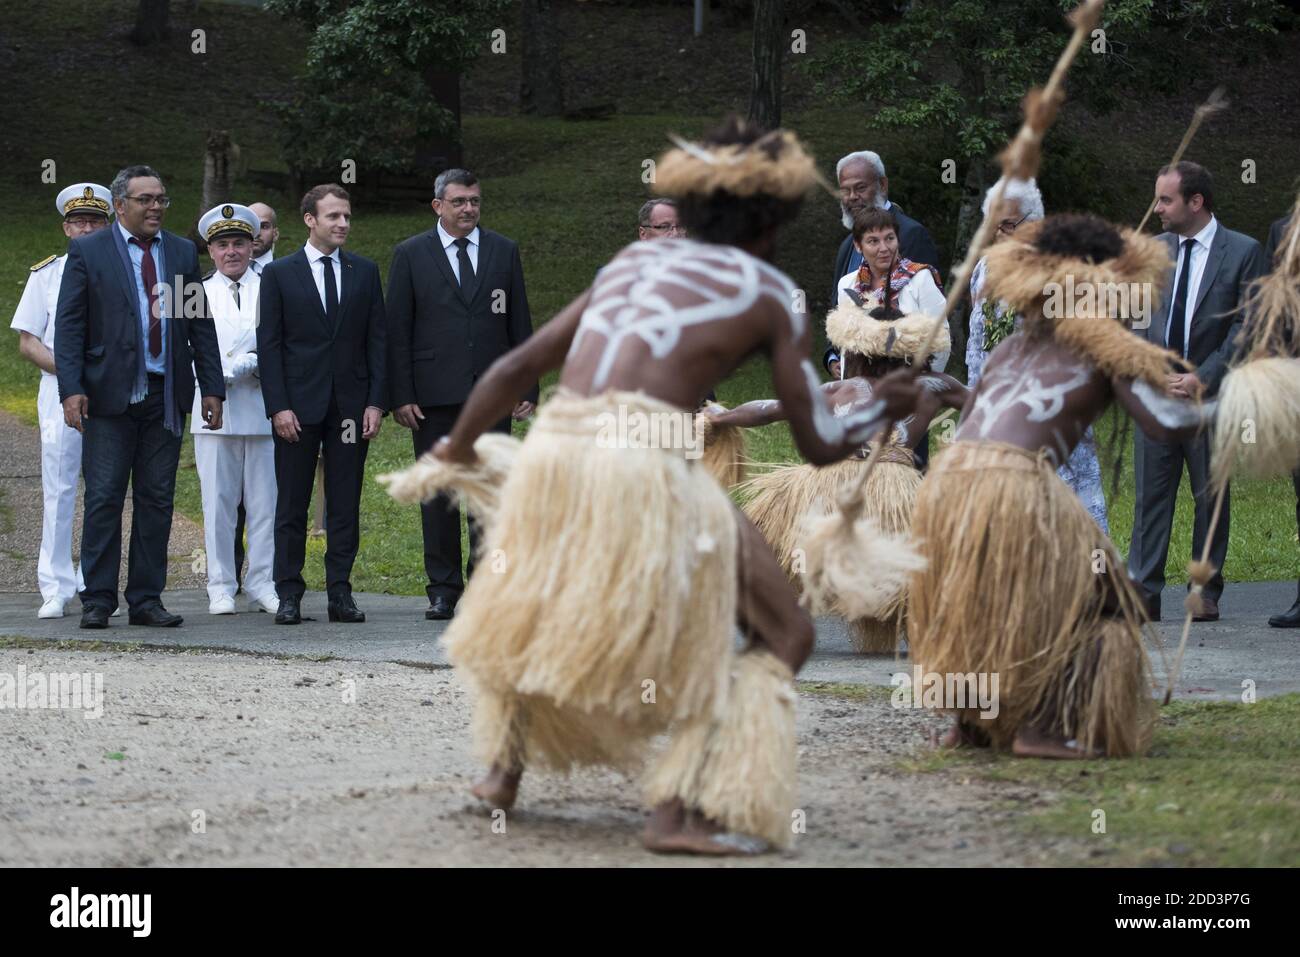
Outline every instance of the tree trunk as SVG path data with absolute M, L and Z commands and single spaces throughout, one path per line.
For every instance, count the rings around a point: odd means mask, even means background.
M 136 22 L 129 38 L 138 46 L 149 46 L 159 43 L 168 35 L 169 27 L 170 0 L 139 0 Z
M 200 212 L 205 212 L 220 203 L 232 201 L 234 173 L 238 162 L 239 149 L 232 141 L 228 131 L 222 130 L 209 130 L 207 136 Z
M 562 42 L 556 27 L 550 0 L 524 0 L 522 18 L 522 76 L 520 90 L 520 113 L 547 116 L 557 116 L 564 114 L 564 97 L 562 67 Z
M 755 0 L 754 7 L 751 97 L 748 118 L 768 130 L 777 128 L 781 124 L 782 58 L 785 46 L 783 0 Z
M 460 73 L 453 70 L 442 70 L 430 68 L 424 71 L 423 76 L 427 87 L 438 103 L 453 114 L 453 127 L 444 135 L 421 138 L 415 146 L 415 173 L 437 173 L 450 168 L 460 168 L 463 164 L 463 147 L 460 137 L 462 115 L 460 81 Z

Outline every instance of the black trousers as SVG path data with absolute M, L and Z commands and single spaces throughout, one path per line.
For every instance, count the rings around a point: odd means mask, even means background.
M 1165 568 L 1172 528 L 1176 498 L 1185 462 L 1194 499 L 1193 558 L 1200 560 L 1213 509 L 1214 496 L 1209 487 L 1210 457 L 1210 436 L 1205 433 L 1183 442 L 1163 443 L 1151 441 L 1138 430 L 1135 436 L 1135 512 L 1128 563 L 1130 576 L 1141 585 L 1148 599 L 1158 602 L 1165 583 Z M 1228 549 L 1230 506 L 1230 493 L 1225 489 L 1223 507 L 1208 556 L 1217 570 L 1204 589 L 1205 597 L 1218 601 L 1225 586 L 1222 572 Z
M 298 442 L 289 442 L 274 436 L 275 470 L 278 485 L 275 518 L 273 574 L 278 598 L 302 597 L 306 586 L 301 572 L 304 564 L 309 511 L 319 453 L 324 455 L 325 494 L 327 499 L 325 573 L 329 596 L 351 593 L 350 575 L 359 545 L 359 508 L 369 441 L 362 438 L 362 419 L 342 420 L 332 398 L 324 422 L 312 425 L 302 425 Z
M 125 597 L 131 612 L 158 604 L 166 582 L 169 538 L 172 522 L 176 474 L 182 437 L 168 432 L 164 425 L 163 377 L 149 375 L 147 397 L 116 416 L 95 415 L 93 405 L 85 422 L 82 463 L 85 486 L 81 566 L 85 587 L 80 596 L 84 606 L 97 605 L 112 611 L 118 607 L 118 587 L 121 555 L 121 524 L 128 479 L 132 490 L 133 513 Z
M 451 496 L 441 494 L 421 506 L 425 570 L 428 580 L 426 590 L 430 601 L 441 596 L 455 603 L 463 591 L 465 582 L 473 573 L 475 558 L 480 548 L 480 527 L 472 516 L 468 518 L 470 549 L 463 578 L 461 568 L 462 561 L 459 506 Z M 438 439 L 449 433 L 463 406 L 459 405 L 420 407 L 424 417 L 418 430 L 412 433 L 414 453 L 417 458 L 432 447 Z M 507 417 L 492 427 L 492 431 L 509 434 L 511 418 Z

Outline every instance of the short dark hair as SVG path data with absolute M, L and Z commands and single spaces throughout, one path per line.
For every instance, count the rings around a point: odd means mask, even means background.
M 1111 224 L 1096 216 L 1088 214 L 1057 214 L 1044 219 L 1034 242 L 1035 249 L 1048 254 L 1085 260 L 1094 264 L 1118 257 L 1124 250 L 1124 241 L 1118 232 Z
M 802 207 L 803 198 L 788 200 L 762 193 L 742 197 L 722 189 L 715 189 L 708 195 L 688 194 L 678 199 L 681 222 L 692 237 L 706 242 L 730 245 L 739 245 L 794 219 Z M 761 127 L 732 114 L 721 125 L 703 138 L 702 144 L 705 148 L 732 145 L 746 146 L 756 142 L 768 132 Z M 776 161 L 783 147 L 782 140 L 774 139 L 760 147 Z
M 333 196 L 350 202 L 350 194 L 338 184 L 330 183 L 314 186 L 305 193 L 300 204 L 300 210 L 303 215 L 310 214 L 315 216 L 317 212 L 317 205 L 319 200 L 327 196 Z
M 855 242 L 859 241 L 866 233 L 886 228 L 894 230 L 896 236 L 898 232 L 898 224 L 896 216 L 892 209 L 882 209 L 874 207 L 867 207 L 856 211 L 853 215 L 852 237 Z
M 1172 172 L 1178 174 L 1180 181 L 1179 193 L 1185 202 L 1189 202 L 1192 196 L 1198 194 L 1202 196 L 1204 209 L 1208 212 L 1214 211 L 1213 185 L 1212 177 L 1208 169 L 1194 162 L 1183 160 L 1172 166 L 1166 165 L 1160 169 L 1158 175 L 1163 176 Z
M 652 197 L 641 206 L 638 213 L 638 226 L 644 227 L 649 225 L 653 211 L 658 205 L 666 205 L 672 208 L 676 209 L 678 205 L 674 199 L 662 197 Z
M 151 166 L 140 164 L 134 164 L 121 169 L 115 176 L 110 185 L 110 191 L 113 201 L 122 199 L 126 196 L 130 179 L 144 177 L 157 178 L 161 183 L 162 177 Z
M 435 198 L 442 199 L 445 192 L 445 186 L 453 184 L 469 187 L 475 185 L 479 182 L 476 176 L 468 170 L 457 168 L 453 168 L 444 171 L 435 178 Z

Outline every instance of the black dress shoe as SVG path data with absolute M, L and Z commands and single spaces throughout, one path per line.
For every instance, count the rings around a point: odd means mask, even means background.
M 1151 622 L 1161 622 L 1161 601 L 1159 596 L 1144 596 L 1143 601 L 1143 609 L 1147 620 Z
M 175 627 L 181 625 L 183 617 L 169 612 L 160 604 L 147 606 L 137 611 L 132 611 L 129 616 L 130 625 L 137 625 L 155 627 Z
M 83 609 L 79 627 L 85 629 L 103 629 L 109 627 L 109 609 L 98 605 L 87 605 Z
M 354 623 L 361 623 L 366 621 L 366 615 L 358 609 L 350 593 L 330 597 L 328 605 L 328 618 L 329 622 Z
M 426 620 L 448 620 L 453 617 L 455 605 L 452 601 L 445 597 L 441 596 L 437 596 L 431 600 L 430 606 L 425 613 Z
M 1279 615 L 1272 616 L 1268 619 L 1268 623 L 1271 627 L 1280 628 L 1296 628 L 1300 627 L 1300 599 L 1299 597 L 1289 610 Z M 83 627 L 85 627 L 83 618 Z
M 279 608 L 274 619 L 275 624 L 288 625 L 295 625 L 300 624 L 302 620 L 300 606 L 300 598 L 296 597 L 280 598 Z

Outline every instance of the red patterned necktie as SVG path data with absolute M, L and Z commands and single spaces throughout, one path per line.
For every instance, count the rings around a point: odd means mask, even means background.
M 149 304 L 149 324 L 148 347 L 150 356 L 157 359 L 162 353 L 161 321 L 157 304 L 157 294 L 156 289 L 157 279 L 155 262 L 152 256 L 151 243 L 143 242 L 134 236 L 128 240 L 142 250 L 141 273 Z

